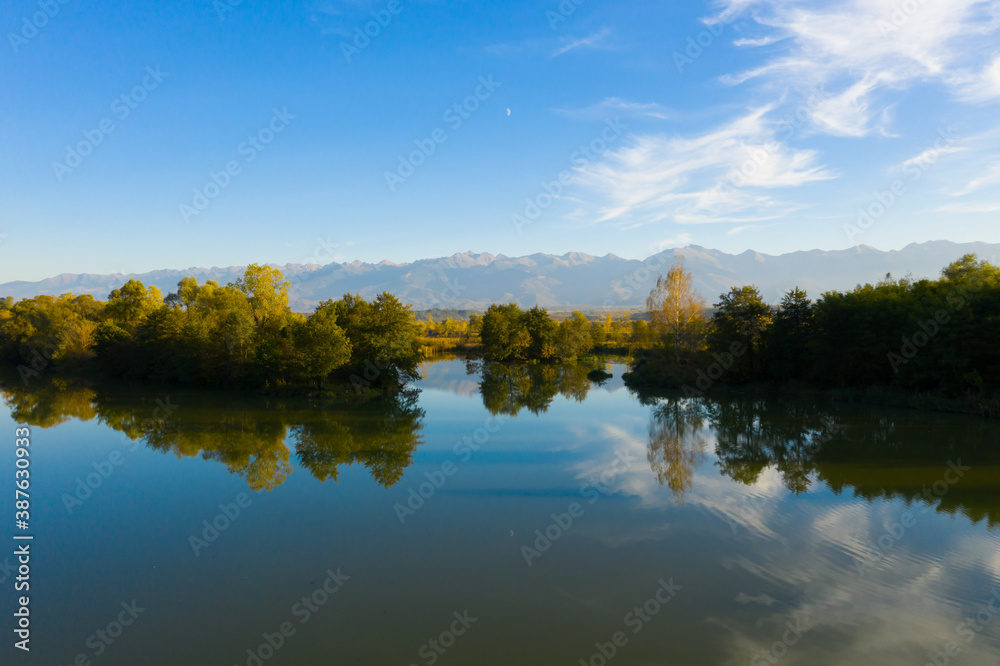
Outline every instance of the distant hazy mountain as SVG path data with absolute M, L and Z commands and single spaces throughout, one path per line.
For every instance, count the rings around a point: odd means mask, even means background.
M 642 306 L 657 274 L 666 271 L 676 256 L 684 256 L 687 269 L 694 275 L 697 288 L 711 304 L 733 285 L 756 284 L 769 302 L 777 302 L 788 289 L 797 286 L 807 290 L 813 299 L 828 290 L 848 290 L 860 283 L 876 282 L 889 273 L 896 277 L 936 278 L 943 267 L 968 252 L 998 263 L 1000 244 L 933 241 L 886 253 L 865 245 L 838 251 L 805 251 L 775 256 L 748 251 L 736 256 L 697 246 L 667 250 L 644 260 L 627 260 L 611 254 L 599 257 L 574 252 L 561 256 L 538 254 L 514 258 L 501 255 L 464 253 L 405 264 L 334 263 L 323 266 L 288 265 L 280 267 L 293 283 L 290 293 L 294 310 L 306 312 L 320 301 L 350 292 L 369 297 L 388 290 L 416 308 L 483 309 L 491 303 L 513 301 L 528 307 L 538 304 L 552 309 L 609 307 L 626 308 Z M 243 267 L 155 271 L 131 275 L 65 274 L 37 282 L 12 282 L 0 285 L 0 296 L 9 295 L 18 299 L 43 294 L 59 295 L 68 292 L 104 298 L 131 277 L 159 287 L 167 295 L 185 275 L 226 284 L 243 274 Z

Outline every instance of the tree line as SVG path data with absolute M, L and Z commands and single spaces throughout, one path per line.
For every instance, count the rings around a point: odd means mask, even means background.
M 544 308 L 537 306 L 525 311 L 515 303 L 491 305 L 483 316 L 472 315 L 469 328 L 477 333 L 481 344 L 481 355 L 484 360 L 501 362 L 522 361 L 572 361 L 599 351 L 634 353 L 638 350 L 651 349 L 656 341 L 654 330 L 645 319 L 613 318 L 609 313 L 603 320 L 592 321 L 583 313 L 575 311 L 566 319 L 557 322 Z
M 890 275 L 875 285 L 865 284 L 847 292 L 828 291 L 814 301 L 798 286 L 785 294 L 777 308 L 767 304 L 756 285 L 732 287 L 710 308 L 694 289 L 692 277 L 680 260 L 663 276 L 659 277 L 649 295 L 644 319 L 591 321 L 579 311 L 558 323 L 540 306 L 525 310 L 513 303 L 492 305 L 481 318 L 474 315 L 465 329 L 478 334 L 484 361 L 571 361 L 601 351 L 620 351 L 640 355 L 626 378 L 634 386 L 690 389 L 700 393 L 718 383 L 798 382 L 830 387 L 864 387 L 881 386 L 941 394 L 949 397 L 990 396 L 1000 387 L 1000 268 L 969 254 L 947 266 L 936 280 L 893 279 Z
M 946 267 L 938 280 L 886 279 L 845 292 L 827 291 L 815 302 L 800 288 L 789 290 L 776 308 L 766 303 L 755 285 L 735 287 L 720 296 L 712 311 L 697 294 L 681 260 L 653 285 L 644 317 L 591 319 L 578 311 L 559 322 L 540 306 L 526 310 L 514 303 L 491 305 L 483 315 L 472 314 L 467 321 L 417 322 L 409 308 L 387 292 L 369 302 L 357 295 L 321 302 L 309 316 L 292 312 L 288 305 L 288 283 L 277 269 L 252 264 L 241 278 L 226 286 L 185 277 L 165 299 L 157 288 L 132 279 L 101 302 L 88 295 L 0 300 L 0 354 L 15 364 L 26 383 L 52 365 L 67 368 L 95 366 L 114 376 L 201 385 L 238 385 L 270 388 L 285 385 L 346 385 L 358 390 L 396 391 L 417 377 L 422 337 L 455 337 L 478 344 L 482 359 L 489 362 L 572 361 L 603 351 L 640 355 L 626 379 L 636 386 L 684 387 L 700 392 L 717 383 L 804 382 L 837 387 L 887 386 L 956 396 L 989 395 L 1000 389 L 1000 268 L 969 254 Z
M 885 386 L 955 396 L 989 396 L 1000 387 L 1000 268 L 969 254 L 946 267 L 937 280 L 894 279 L 890 276 L 874 285 L 866 284 L 845 292 L 829 291 L 813 302 L 803 290 L 795 288 L 786 293 L 777 307 L 768 306 L 755 285 L 735 287 L 720 296 L 710 317 L 704 303 L 694 294 L 689 275 L 680 262 L 655 286 L 648 301 L 649 316 L 658 338 L 657 348 L 638 363 L 627 379 L 638 385 L 685 385 L 700 392 L 715 383 L 804 382 L 834 387 Z
M 159 289 L 132 279 L 111 293 L 105 303 L 87 295 L 39 296 L 14 302 L 12 298 L 0 299 L 0 354 L 15 366 L 23 382 L 28 383 L 51 367 L 75 370 L 96 368 L 115 377 L 208 386 L 228 385 L 271 389 L 283 386 L 348 386 L 359 392 L 373 391 L 396 392 L 416 377 L 421 356 L 417 325 L 410 309 L 388 292 L 370 301 L 349 293 L 340 299 L 321 302 L 309 316 L 292 312 L 288 305 L 288 283 L 276 268 L 251 264 L 240 279 L 223 287 L 212 280 L 200 285 L 194 277 L 181 279 L 177 291 L 164 297 Z

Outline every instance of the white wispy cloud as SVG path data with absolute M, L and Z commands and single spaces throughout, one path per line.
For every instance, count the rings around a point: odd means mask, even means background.
M 1000 202 L 983 202 L 981 203 L 973 203 L 951 204 L 942 205 L 935 209 L 937 212 L 957 214 L 979 214 L 996 212 L 1000 212 Z
M 816 130 L 839 136 L 859 137 L 879 131 L 887 133 L 889 103 L 881 91 L 904 89 L 917 82 L 936 81 L 951 89 L 958 98 L 982 101 L 1000 99 L 1000 58 L 997 54 L 996 33 L 1000 26 L 1000 5 L 994 0 L 956 0 L 915 3 L 916 9 L 906 14 L 897 0 L 849 0 L 812 4 L 779 0 L 731 0 L 724 2 L 714 19 L 727 21 L 750 12 L 750 17 L 765 34 L 761 38 L 738 40 L 738 46 L 766 46 L 782 39 L 787 46 L 758 66 L 722 77 L 723 82 L 736 86 L 753 80 L 781 89 L 826 86 L 831 96 L 811 112 Z
M 492 43 L 483 47 L 484 52 L 493 55 L 504 57 L 537 57 L 547 55 L 553 59 L 578 49 L 607 49 L 612 48 L 607 39 L 613 34 L 610 28 L 605 28 L 592 34 L 578 38 L 559 37 L 531 38 L 515 42 Z
M 734 39 L 733 44 L 738 47 L 747 46 L 759 47 L 760 46 L 766 46 L 778 42 L 781 38 L 777 36 L 769 36 L 755 39 L 747 38 Z
M 690 245 L 694 238 L 691 233 L 680 233 L 675 236 L 663 239 L 657 242 L 653 243 L 653 249 L 657 252 L 667 249 Z
M 590 35 L 577 39 L 565 40 L 564 44 L 553 52 L 552 57 L 557 57 L 579 48 L 602 48 L 606 46 L 606 41 L 612 32 L 608 27 L 603 29 Z
M 605 118 L 612 114 L 648 117 L 663 120 L 671 119 L 671 114 L 667 109 L 656 103 L 644 103 L 628 101 L 615 97 L 609 97 L 596 104 L 578 109 L 557 109 L 553 111 L 557 114 L 572 117 Z
M 910 166 L 925 166 L 934 163 L 943 156 L 968 150 L 967 146 L 952 145 L 939 148 L 935 147 L 928 148 L 917 155 L 902 162 L 903 167 Z
M 1000 184 L 1000 161 L 992 164 L 986 169 L 970 181 L 962 188 L 954 193 L 955 196 L 963 196 L 980 190 L 983 186 Z
M 781 223 L 772 223 L 770 224 L 755 224 L 736 226 L 726 231 L 727 235 L 737 235 L 746 231 L 772 227 Z
M 890 172 L 907 179 L 921 179 L 921 190 L 932 192 L 944 198 L 932 210 L 943 213 L 968 213 L 993 212 L 994 197 L 986 197 L 984 204 L 981 195 L 977 201 L 954 201 L 960 198 L 996 190 L 995 185 L 1000 184 L 1000 162 L 996 157 L 1000 150 L 1000 125 L 973 134 L 964 134 L 963 129 L 950 126 L 940 128 L 934 135 L 927 138 L 926 148 L 890 168 Z
M 961 86 L 963 98 L 969 101 L 984 101 L 1000 99 L 1000 55 L 998 55 L 979 72 L 972 74 L 967 81 L 959 84 Z
M 793 149 L 775 139 L 777 126 L 766 116 L 774 107 L 764 105 L 722 126 L 697 135 L 684 137 L 653 134 L 633 136 L 627 145 L 577 170 L 576 181 L 587 193 L 580 198 L 595 200 L 594 220 L 599 222 L 613 220 L 622 225 L 646 224 L 667 219 L 681 223 L 695 224 L 712 222 L 745 225 L 781 218 L 803 207 L 799 204 L 780 200 L 768 191 L 783 188 L 792 188 L 833 178 L 837 175 L 817 163 L 816 151 Z

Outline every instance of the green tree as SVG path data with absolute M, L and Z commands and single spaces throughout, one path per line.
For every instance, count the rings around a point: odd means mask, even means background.
M 295 351 L 292 361 L 293 373 L 299 381 L 316 383 L 319 388 L 323 387 L 324 380 L 336 369 L 348 363 L 351 357 L 351 346 L 344 331 L 337 325 L 335 312 L 330 309 L 316 310 L 307 320 L 297 324 L 294 329 Z
M 574 311 L 569 318 L 560 322 L 558 330 L 557 347 L 559 357 L 566 360 L 575 359 L 588 353 L 594 346 L 591 334 L 591 326 L 589 321 L 583 313 Z
M 484 359 L 491 361 L 500 361 L 523 360 L 529 358 L 529 351 L 532 343 L 531 336 L 527 329 L 525 314 L 515 302 L 501 305 L 495 304 L 490 306 L 482 318 L 481 329 L 482 352 Z
M 767 346 L 768 367 L 772 376 L 779 380 L 796 379 L 805 379 L 810 367 L 809 346 L 812 338 L 814 321 L 813 306 L 805 291 L 796 287 L 785 294 L 774 316 L 773 326 L 768 337 Z
M 641 350 L 650 349 L 654 342 L 654 332 L 647 321 L 640 319 L 633 319 L 629 324 L 628 342 L 629 354 L 630 356 L 634 355 L 636 351 Z
M 1000 268 L 984 260 L 979 260 L 976 254 L 967 254 L 942 270 L 942 279 L 952 284 L 961 284 L 976 283 L 982 285 L 993 282 L 994 287 L 1000 280 Z
M 131 347 L 131 335 L 125 330 L 112 321 L 106 321 L 97 326 L 95 331 L 93 348 L 97 358 L 104 369 L 115 375 L 124 376 L 130 373 Z
M 175 307 L 183 307 L 186 311 L 196 302 L 200 289 L 197 282 L 197 278 L 191 277 L 183 277 L 178 284 L 178 291 L 170 294 L 166 297 L 165 302 L 168 306 Z M 218 287 L 217 283 L 210 281 L 206 286 Z
M 121 328 L 131 332 L 151 313 L 163 305 L 162 292 L 155 286 L 151 284 L 148 288 L 141 282 L 132 278 L 120 288 L 112 291 L 109 296 L 106 308 L 107 316 Z
M 339 301 L 324 301 L 316 311 L 331 311 L 334 321 L 345 333 L 351 349 L 350 361 L 338 372 L 342 377 L 352 382 L 356 388 L 373 386 L 392 391 L 398 390 L 406 383 L 419 377 L 418 368 L 422 355 L 419 339 L 419 327 L 409 306 L 402 305 L 396 297 L 386 291 L 369 303 L 358 295 L 347 294 Z
M 480 339 L 482 331 L 482 316 L 474 313 L 469 315 L 469 319 L 467 329 L 465 335 L 466 340 L 469 341 Z
M 65 294 L 57 298 L 47 295 L 22 300 L 0 310 L 0 353 L 9 360 L 37 373 L 52 364 L 77 365 L 85 363 L 91 357 L 95 330 L 102 316 L 104 305 L 89 295 L 79 296 Z
M 731 354 L 734 358 L 734 366 L 731 375 L 736 380 L 754 380 L 760 378 L 762 369 L 761 358 L 764 338 L 772 323 L 772 310 L 763 300 L 757 287 L 752 286 L 734 287 L 727 293 L 720 295 L 720 302 L 715 305 L 717 309 L 710 322 L 708 341 L 710 350 L 719 354 Z
M 278 323 L 288 306 L 288 295 L 287 291 L 290 284 L 279 270 L 270 266 L 263 266 L 254 263 L 248 266 L 243 276 L 231 284 L 248 298 L 257 327 L 272 326 Z
M 527 353 L 528 358 L 541 360 L 552 359 L 557 355 L 557 340 L 559 327 L 552 319 L 546 310 L 536 306 L 523 315 L 523 324 L 530 338 L 530 343 Z
M 607 344 L 608 338 L 608 327 L 606 322 L 599 321 L 591 322 L 591 338 L 595 348 L 602 348 Z

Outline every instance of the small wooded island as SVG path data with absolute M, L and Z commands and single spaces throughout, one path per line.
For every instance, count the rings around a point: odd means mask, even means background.
M 768 306 L 755 286 L 732 287 L 711 309 L 694 291 L 691 276 L 680 261 L 654 283 L 644 313 L 589 317 L 578 311 L 559 322 L 540 306 L 525 310 L 513 303 L 493 305 L 466 321 L 418 322 L 410 308 L 386 292 L 369 302 L 355 294 L 320 303 L 308 316 L 289 310 L 288 283 L 276 268 L 251 264 L 241 279 L 225 286 L 185 277 L 165 299 L 159 289 L 131 279 L 103 302 L 84 294 L 0 300 L 0 353 L 15 365 L 21 381 L 28 385 L 47 370 L 166 383 L 273 390 L 296 387 L 358 393 L 396 393 L 415 378 L 429 338 L 460 344 L 487 363 L 587 361 L 604 352 L 628 355 L 632 368 L 625 381 L 636 389 L 679 389 L 691 397 L 717 386 L 757 384 L 907 395 L 907 405 L 995 414 L 1000 410 L 1000 268 L 969 254 L 946 267 L 938 280 L 886 279 L 845 292 L 827 292 L 814 302 L 798 287 L 787 292 L 777 307 Z
M 200 286 L 194 278 L 182 278 L 177 291 L 164 298 L 158 288 L 132 280 L 110 294 L 106 303 L 87 295 L 40 296 L 16 302 L 0 302 L 0 347 L 7 357 L 19 364 L 17 371 L 26 384 L 52 364 L 61 370 L 94 371 L 120 378 L 206 386 L 228 386 L 267 389 L 289 386 L 326 386 L 328 382 L 363 390 L 394 392 L 416 377 L 421 354 L 413 313 L 388 292 L 369 302 L 355 295 L 321 303 L 309 316 L 292 312 L 288 306 L 288 283 L 278 269 L 252 264 L 241 279 L 223 287 L 212 281 Z

